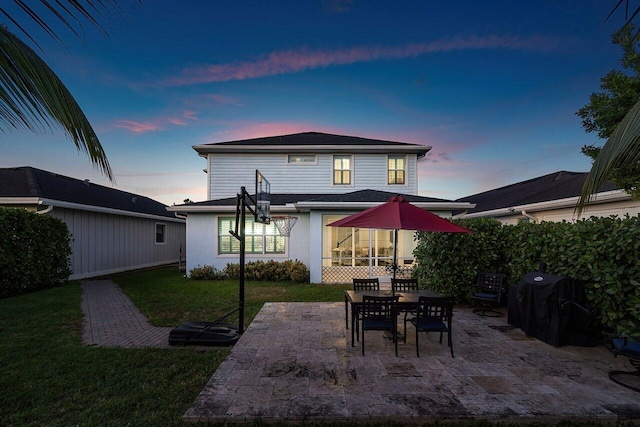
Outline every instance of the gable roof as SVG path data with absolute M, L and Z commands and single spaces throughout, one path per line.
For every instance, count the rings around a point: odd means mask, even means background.
M 575 197 L 579 196 L 584 182 L 588 174 L 587 172 L 579 172 L 560 171 L 491 190 L 457 199 L 457 201 L 464 201 L 477 204 L 474 208 L 467 210 L 468 214 L 531 204 Z M 614 184 L 606 182 L 599 192 L 617 190 Z
M 349 152 L 386 153 L 408 153 L 417 154 L 419 158 L 424 156 L 432 147 L 425 145 L 365 138 L 350 136 L 336 135 L 317 132 L 306 132 L 294 134 L 215 143 L 196 145 L 192 147 L 201 155 L 205 155 L 209 153 L 294 153 L 311 152 L 318 153 L 329 152 L 334 153 Z
M 46 204 L 58 205 L 63 204 L 70 204 L 104 208 L 136 213 L 170 218 L 176 220 L 175 215 L 166 210 L 166 205 L 144 196 L 107 187 L 58 174 L 27 166 L 28 167 L 0 168 L 0 203 L 18 199 L 26 199 L 39 200 Z
M 337 194 L 317 194 L 288 193 L 282 194 L 271 193 L 270 198 L 271 211 L 281 211 L 279 212 L 308 210 L 312 208 L 353 209 L 371 207 L 385 202 L 392 197 L 400 195 L 412 203 L 424 208 L 440 209 L 444 210 L 465 209 L 471 207 L 469 203 L 414 195 L 407 195 L 394 192 L 371 190 L 359 190 L 353 192 Z M 236 197 L 228 198 L 171 206 L 167 209 L 176 212 L 189 212 L 236 211 Z

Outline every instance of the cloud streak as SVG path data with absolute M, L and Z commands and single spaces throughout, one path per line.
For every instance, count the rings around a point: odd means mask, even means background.
M 489 36 L 485 37 L 474 37 L 445 39 L 427 43 L 416 43 L 394 47 L 356 47 L 338 50 L 294 50 L 276 51 L 254 61 L 196 66 L 183 69 L 181 75 L 165 79 L 161 84 L 165 86 L 181 86 L 238 80 L 245 80 L 277 75 L 296 73 L 312 69 L 372 61 L 411 58 L 433 53 L 461 50 L 483 50 L 496 49 L 523 50 L 544 52 L 556 49 L 560 43 L 559 39 L 542 36 L 533 36 L 526 38 L 510 36 Z
M 179 116 L 165 117 L 159 118 L 149 121 L 142 122 L 133 120 L 120 120 L 113 125 L 117 128 L 124 129 L 135 134 L 143 134 L 149 132 L 159 131 L 164 129 L 168 123 L 169 124 L 179 126 L 187 126 L 192 121 L 198 120 L 197 113 L 194 111 L 187 110 L 182 112 Z

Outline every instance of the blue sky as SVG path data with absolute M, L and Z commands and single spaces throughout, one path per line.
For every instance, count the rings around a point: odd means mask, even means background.
M 70 33 L 62 31 L 67 47 L 65 51 L 36 31 L 50 65 L 71 91 L 97 131 L 115 174 L 116 188 L 145 195 L 167 204 L 206 200 L 206 162 L 192 149 L 192 145 L 256 137 L 314 131 L 431 145 L 434 149 L 419 164 L 419 194 L 426 196 L 454 199 L 560 170 L 588 171 L 591 162 L 579 151 L 584 144 L 602 144 L 595 135 L 585 133 L 575 112 L 586 104 L 591 93 L 599 90 L 600 78 L 612 69 L 620 69 L 621 49 L 611 43 L 611 34 L 624 23 L 622 12 L 603 22 L 617 0 L 398 1 L 330 0 L 264 1 L 146 0 L 143 6 L 129 10 L 129 19 L 113 26 L 107 39 L 87 25 L 84 45 Z M 0 167 L 32 166 L 110 186 L 58 128 L 51 133 L 38 134 L 11 132 L 1 135 Z

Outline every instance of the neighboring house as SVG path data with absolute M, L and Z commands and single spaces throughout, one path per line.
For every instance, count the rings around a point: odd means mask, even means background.
M 221 270 L 229 263 L 238 263 L 238 241 L 228 232 L 235 227 L 236 197 L 243 185 L 251 195 L 255 192 L 255 174 L 257 168 L 271 184 L 271 215 L 295 216 L 299 218 L 289 237 L 280 236 L 273 223 L 266 225 L 256 223 L 250 215 L 247 220 L 246 261 L 297 259 L 306 264 L 311 272 L 311 282 L 348 282 L 354 277 L 388 275 L 392 259 L 393 233 L 389 230 L 374 230 L 326 227 L 329 223 L 354 213 L 380 204 L 397 194 L 402 195 L 415 205 L 445 217 L 450 217 L 452 212 L 472 208 L 469 203 L 418 196 L 418 161 L 432 148 L 423 145 L 310 132 L 297 134 L 193 146 L 199 155 L 207 159 L 208 201 L 169 207 L 169 211 L 187 215 L 187 272 L 198 265 L 211 265 Z M 413 264 L 414 232 L 401 232 L 398 239 L 399 266 Z
M 72 252 L 70 262 L 72 280 L 177 262 L 186 245 L 186 230 L 185 221 L 168 212 L 165 205 L 146 197 L 114 189 L 30 167 L 0 168 L 0 206 L 25 208 L 40 214 L 46 214 L 59 219 L 66 223 L 72 238 Z
M 575 210 L 581 189 L 588 173 L 561 171 L 458 199 L 459 202 L 475 203 L 475 207 L 455 216 L 459 218 L 490 217 L 495 218 L 504 224 L 516 224 L 522 221 L 574 221 L 578 219 Z M 624 191 L 616 189 L 614 184 L 607 182 L 593 198 L 591 202 L 583 212 L 580 218 L 588 218 L 592 216 L 601 217 L 615 215 L 622 217 L 626 214 L 637 215 L 640 211 L 640 202 L 634 200 Z

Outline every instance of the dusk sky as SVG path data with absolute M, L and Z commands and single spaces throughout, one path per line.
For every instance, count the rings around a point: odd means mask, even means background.
M 107 39 L 87 23 L 84 46 L 69 31 L 61 31 L 68 50 L 61 49 L 41 32 L 33 32 L 46 52 L 45 58 L 75 97 L 96 130 L 116 176 L 115 188 L 144 195 L 167 204 L 206 200 L 206 161 L 193 150 L 192 145 L 312 131 L 430 145 L 434 148 L 419 164 L 419 195 L 454 199 L 560 170 L 588 171 L 591 163 L 579 150 L 585 144 L 603 145 L 596 135 L 585 133 L 575 112 L 586 104 L 591 93 L 599 91 L 601 77 L 613 69 L 620 69 L 621 48 L 611 43 L 611 34 L 624 24 L 623 11 L 603 22 L 618 0 L 392 1 L 338 0 L 251 1 L 145 0 L 143 6 L 128 11 L 129 19 L 113 26 Z M 9 132 L 1 135 L 0 167 L 31 166 L 105 185 L 112 186 L 57 128 L 51 133 Z

